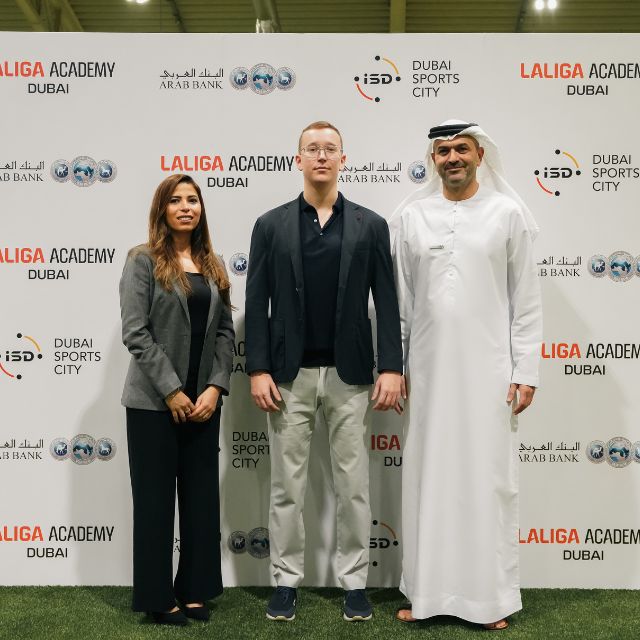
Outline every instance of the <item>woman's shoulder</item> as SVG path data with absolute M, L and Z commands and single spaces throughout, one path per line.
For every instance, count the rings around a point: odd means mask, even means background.
M 128 252 L 127 257 L 130 260 L 138 260 L 143 261 L 147 260 L 153 263 L 153 259 L 151 251 L 147 244 L 141 244 L 131 248 Z

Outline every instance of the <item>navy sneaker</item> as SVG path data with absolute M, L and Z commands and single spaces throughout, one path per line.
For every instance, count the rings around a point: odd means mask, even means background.
M 295 613 L 297 597 L 297 593 L 295 588 L 281 586 L 277 587 L 270 600 L 267 609 L 266 617 L 270 620 L 279 621 L 291 621 L 295 619 Z
M 372 619 L 372 608 L 366 596 L 364 589 L 351 590 L 346 591 L 343 609 L 343 618 L 347 621 L 364 621 Z

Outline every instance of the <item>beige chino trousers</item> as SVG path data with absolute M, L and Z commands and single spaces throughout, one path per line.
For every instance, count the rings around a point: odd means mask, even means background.
M 294 382 L 278 384 L 282 400 L 279 413 L 269 413 L 269 427 L 271 470 L 271 492 L 269 522 L 270 538 L 270 554 L 276 585 L 297 588 L 303 580 L 305 530 L 302 516 L 307 479 L 310 445 L 318 411 L 322 413 L 328 429 L 333 482 L 337 505 L 337 574 L 340 585 L 346 590 L 365 589 L 368 571 L 370 523 L 368 450 L 366 444 L 366 433 L 369 415 L 370 385 L 348 385 L 340 380 L 335 367 L 301 368 Z

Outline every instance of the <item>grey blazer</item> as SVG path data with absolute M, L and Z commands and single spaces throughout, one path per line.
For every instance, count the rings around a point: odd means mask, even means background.
M 164 398 L 177 388 L 184 388 L 188 371 L 191 333 L 187 299 L 179 284 L 175 283 L 172 291 L 165 290 L 153 277 L 154 264 L 145 246 L 132 249 L 127 259 L 119 285 L 123 343 L 132 355 L 123 391 L 121 402 L 125 407 L 154 410 L 167 410 Z M 235 334 L 230 310 L 222 301 L 215 283 L 209 279 L 211 297 L 206 334 L 200 364 L 197 388 L 198 395 L 209 385 L 220 387 L 224 396 L 229 392 Z

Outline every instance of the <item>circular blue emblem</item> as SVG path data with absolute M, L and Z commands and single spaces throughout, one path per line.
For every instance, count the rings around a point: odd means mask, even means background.
M 55 438 L 50 444 L 49 450 L 51 455 L 55 460 L 60 461 L 66 460 L 70 455 L 70 444 L 68 440 L 64 438 Z
M 243 531 L 234 531 L 229 535 L 228 540 L 228 547 L 232 553 L 237 554 L 241 554 L 247 552 L 247 534 Z
M 97 163 L 97 177 L 99 181 L 106 183 L 112 182 L 116 178 L 117 174 L 117 169 L 114 163 L 108 160 L 102 160 Z
M 278 89 L 284 90 L 288 90 L 292 88 L 295 84 L 296 80 L 296 76 L 293 70 L 287 67 L 281 67 L 276 71 L 275 78 L 276 85 Z
M 269 94 L 275 89 L 276 85 L 274 81 L 276 73 L 275 69 L 271 65 L 264 63 L 260 63 L 253 66 L 249 72 L 250 84 L 250 88 L 256 93 L 262 95 Z
M 639 256 L 635 258 L 635 265 L 636 269 L 635 272 L 636 276 L 640 276 L 640 256 Z
M 86 187 L 91 185 L 97 180 L 97 166 L 95 162 L 92 158 L 85 156 L 79 156 L 72 161 L 71 165 L 73 181 L 77 186 Z
M 267 528 L 261 527 L 256 527 L 249 532 L 248 537 L 248 553 L 255 558 L 262 559 L 268 557 L 270 554 L 269 532 Z
M 245 276 L 248 268 L 248 258 L 247 254 L 243 253 L 236 253 L 232 255 L 229 261 L 229 267 L 236 275 Z
M 73 438 L 70 445 L 71 449 L 71 458 L 76 464 L 83 465 L 89 464 L 96 458 L 96 444 L 94 438 L 86 434 L 79 434 Z
M 609 277 L 616 282 L 625 282 L 634 276 L 634 258 L 628 252 L 620 251 L 610 255 L 608 260 L 609 268 Z
M 606 448 L 606 458 L 608 463 L 615 468 L 619 468 L 626 467 L 632 460 L 632 444 L 627 438 L 621 437 L 615 437 L 608 441 Z
M 247 68 L 243 67 L 236 67 L 231 71 L 230 76 L 230 82 L 232 86 L 236 89 L 241 90 L 247 89 L 249 85 L 248 82 L 249 76 L 249 72 Z
M 117 448 L 113 440 L 105 437 L 98 439 L 95 446 L 95 451 L 97 459 L 104 461 L 109 461 L 115 456 Z
M 633 443 L 633 454 L 632 454 L 634 462 L 640 463 L 640 441 Z
M 71 175 L 71 171 L 70 164 L 66 160 L 60 159 L 53 162 L 50 169 L 50 173 L 53 179 L 58 182 L 63 183 L 69 180 Z
M 597 440 L 595 441 L 590 441 L 585 450 L 588 460 L 597 464 L 604 462 L 605 458 L 605 442 Z
M 607 273 L 607 259 L 604 255 L 596 254 L 589 258 L 588 268 L 590 273 L 593 277 L 600 278 L 604 277 Z
M 415 183 L 420 184 L 425 183 L 427 179 L 426 162 L 420 160 L 414 162 L 409 165 L 408 170 L 408 176 L 411 181 Z

